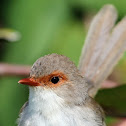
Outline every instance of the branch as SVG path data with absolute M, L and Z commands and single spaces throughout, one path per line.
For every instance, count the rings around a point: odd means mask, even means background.
M 114 126 L 126 126 L 126 118 L 122 119 L 119 119 L 118 123 L 117 121 L 116 124 L 111 125 Z
M 28 76 L 30 71 L 30 67 L 32 66 L 21 65 L 17 65 L 4 63 L 0 63 L 0 76 Z M 110 80 L 107 80 L 102 83 L 102 88 L 113 88 L 119 86 L 119 84 Z
M 17 65 L 4 63 L 0 63 L 0 76 L 28 76 L 29 75 L 30 69 L 31 66 L 21 65 Z M 100 88 L 113 88 L 119 86 L 119 84 L 110 80 L 107 80 L 102 83 L 102 87 Z
M 30 71 L 30 66 L 27 66 L 23 65 L 25 66 L 21 65 L 17 65 L 4 63 L 0 63 L 0 76 L 28 76 Z
M 105 89 L 106 88 L 113 88 L 119 86 L 119 84 L 113 81 L 109 80 L 106 80 L 102 83 L 101 88 Z

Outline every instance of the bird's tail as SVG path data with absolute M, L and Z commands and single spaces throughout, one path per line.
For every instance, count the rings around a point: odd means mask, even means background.
M 105 80 L 112 71 L 112 70 L 117 63 L 120 59 L 126 49 L 126 17 L 124 18 L 114 27 L 116 19 L 117 19 L 117 12 L 114 6 L 110 5 L 105 5 L 98 13 L 94 18 L 89 29 L 89 31 L 83 48 L 82 51 L 81 58 L 80 56 L 79 68 L 83 76 L 85 76 L 90 83 L 89 84 L 90 88 L 89 93 L 92 97 L 94 97 L 100 87 L 101 83 Z

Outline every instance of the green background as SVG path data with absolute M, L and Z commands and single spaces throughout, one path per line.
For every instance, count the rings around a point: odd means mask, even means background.
M 0 14 L 1 19 L 0 22 L 2 26 L 15 29 L 20 32 L 22 37 L 18 42 L 12 43 L 6 43 L 2 44 L 2 51 L 0 57 L 1 62 L 4 62 L 16 64 L 23 64 L 32 65 L 36 59 L 47 54 L 56 53 L 65 55 L 69 57 L 77 66 L 79 58 L 86 34 L 89 26 L 90 18 L 105 4 L 111 3 L 115 5 L 119 13 L 119 21 L 126 13 L 126 1 L 124 0 L 65 0 L 8 0 L 3 0 L 1 3 Z M 17 118 L 18 118 L 18 113 L 20 109 L 23 104 L 27 99 L 28 95 L 28 89 L 26 86 L 20 85 L 16 82 L 23 77 L 7 77 L 1 76 L 0 79 L 0 126 L 14 126 Z M 117 69 L 121 69 L 125 72 L 124 64 L 125 60 L 125 55 L 123 59 L 117 67 Z M 125 81 L 124 77 L 121 78 Z

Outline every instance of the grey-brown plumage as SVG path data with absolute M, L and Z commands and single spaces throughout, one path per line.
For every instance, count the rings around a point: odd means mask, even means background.
M 91 82 L 89 85 L 91 88 L 89 92 L 90 94 L 90 96 L 94 97 L 101 86 L 101 84 L 109 75 L 112 71 L 114 67 L 118 62 L 126 50 L 126 17 L 124 18 L 114 27 L 116 19 L 117 19 L 117 11 L 113 5 L 105 5 L 98 13 L 94 18 L 91 24 L 85 43 L 85 45 L 82 50 L 82 53 L 80 59 L 79 65 L 79 69 L 84 77 Z
M 36 78 L 49 75 L 50 74 L 54 72 L 54 71 L 58 71 L 63 73 L 67 76 L 68 80 L 66 83 L 58 87 L 53 89 L 58 95 L 63 95 L 61 96 L 67 100 L 67 102 L 74 101 L 70 103 L 73 104 L 83 104 L 83 102 L 86 98 L 86 96 L 88 97 L 87 93 L 88 91 L 88 85 L 85 80 L 82 76 L 80 72 L 75 65 L 68 57 L 62 55 L 54 54 L 50 54 L 52 55 L 47 55 L 38 59 L 33 65 L 31 69 L 30 76 L 32 77 L 34 76 Z
M 56 87 L 49 87 L 49 85 L 42 85 L 40 88 L 41 88 L 41 92 L 45 91 L 45 90 L 49 92 L 53 91 L 54 94 L 59 98 L 62 99 L 63 103 L 58 103 L 60 101 L 56 100 L 57 104 L 61 104 L 61 109 L 59 106 L 60 111 L 66 114 L 66 117 L 62 117 L 62 113 L 61 115 L 62 119 L 60 120 L 63 120 L 63 118 L 67 118 L 65 122 L 67 126 L 82 126 L 83 123 L 84 125 L 85 126 L 103 126 L 105 125 L 104 120 L 104 116 L 103 112 L 101 108 L 88 94 L 88 85 L 85 80 L 85 79 L 75 65 L 70 59 L 65 56 L 56 54 L 51 54 L 40 58 L 34 63 L 31 69 L 30 76 L 30 78 L 34 78 L 34 80 L 37 80 L 38 78 L 42 78 L 52 74 L 52 73 L 56 72 L 61 73 L 66 76 L 67 79 L 60 85 Z M 30 94 L 29 99 L 29 102 L 24 105 L 23 108 L 25 110 L 29 108 L 33 101 L 34 100 L 30 100 L 34 97 L 36 97 L 41 104 L 44 104 L 45 101 L 41 100 L 42 99 L 35 95 L 38 91 L 38 95 L 40 92 L 39 87 L 31 87 Z M 30 126 L 26 124 L 25 123 L 25 119 L 22 118 L 24 114 L 21 114 L 20 116 L 19 126 Z M 54 123 L 50 123 L 46 125 L 45 121 L 44 123 L 45 126 L 55 126 L 58 124 Z M 57 125 L 59 126 L 63 126 L 62 121 Z M 45 114 L 40 116 L 44 116 L 45 119 L 47 115 Z M 40 110 L 40 113 L 43 113 L 43 110 Z M 47 96 L 43 96 L 47 98 L 49 97 Z M 55 98 L 51 100 L 54 100 L 58 98 L 56 98 Z M 42 126 L 41 122 L 39 126 Z M 39 107 L 44 107 L 40 105 Z M 32 109 L 29 113 L 33 111 Z M 55 106 L 53 109 L 55 110 Z M 47 121 L 49 122 L 48 118 Z
M 105 5 L 96 16 L 93 21 L 90 28 L 86 41 L 85 46 L 82 51 L 82 54 L 80 60 L 79 67 L 79 71 L 72 61 L 68 58 L 62 55 L 55 54 L 47 55 L 38 59 L 31 68 L 30 77 L 25 79 L 20 80 L 19 83 L 25 84 L 30 86 L 29 100 L 28 101 L 23 108 L 18 122 L 18 126 L 105 126 L 103 110 L 101 108 L 91 97 L 94 97 L 102 82 L 109 74 L 112 70 L 115 65 L 122 55 L 126 48 L 126 37 L 125 35 L 126 31 L 125 26 L 126 28 L 126 19 L 124 18 L 112 31 L 117 15 L 116 9 L 111 5 Z
M 54 71 L 63 71 L 67 74 L 68 72 L 68 74 L 72 74 L 74 72 L 79 73 L 79 71 L 76 67 L 74 63 L 67 57 L 62 55 L 54 54 L 50 54 L 52 55 L 47 55 L 38 59 L 33 65 L 30 72 L 30 76 L 33 76 L 38 77 L 47 75 L 53 72 Z

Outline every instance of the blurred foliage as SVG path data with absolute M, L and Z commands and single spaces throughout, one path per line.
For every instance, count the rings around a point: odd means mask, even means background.
M 122 85 L 122 86 L 110 89 L 106 89 L 100 90 L 96 96 L 96 98 L 95 98 L 97 102 L 101 105 L 102 105 L 102 106 L 105 110 L 106 115 L 109 115 L 107 114 L 114 116 L 112 115 L 119 117 L 126 117 L 126 101 L 125 103 L 126 99 L 126 85 Z
M 2 28 L 0 28 L 0 39 L 4 39 L 10 42 L 18 41 L 20 38 L 20 33 L 12 29 Z
M 79 58 L 87 30 L 83 22 L 83 16 L 85 20 L 88 15 L 96 13 L 103 5 L 109 3 L 113 3 L 117 8 L 119 12 L 119 16 L 122 17 L 126 12 L 125 4 L 126 6 L 126 1 L 108 0 L 67 0 L 57 0 L 53 1 L 47 0 L 6 0 L 1 1 L 1 25 L 18 30 L 21 34 L 22 37 L 20 41 L 16 43 L 4 43 L 4 51 L 0 54 L 2 61 L 10 63 L 25 64 L 33 64 L 34 61 L 41 56 L 51 53 L 56 53 L 65 55 L 71 58 L 77 65 Z M 26 87 L 21 85 L 21 86 L 16 83 L 21 78 L 15 77 L 0 77 L 0 94 L 1 98 L 0 111 L 0 126 L 12 126 L 16 125 L 15 122 L 18 116 L 19 110 L 23 104 L 27 99 L 28 91 Z

